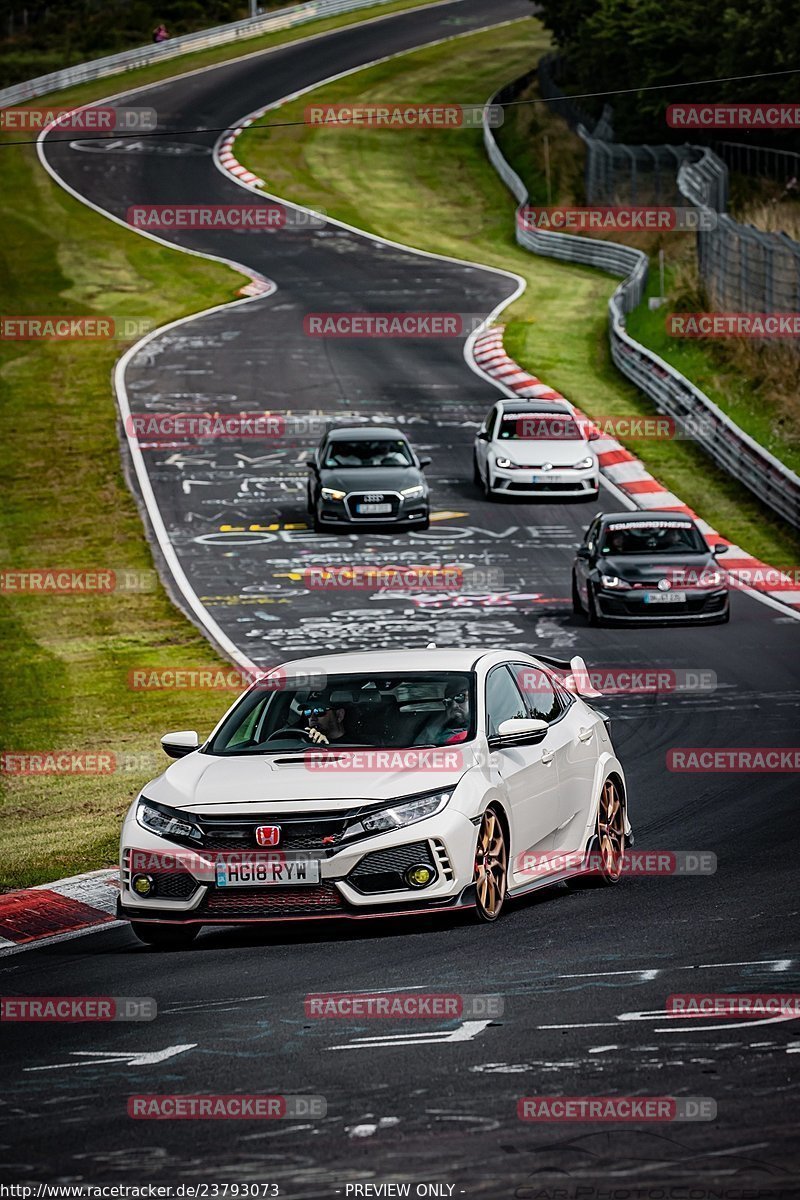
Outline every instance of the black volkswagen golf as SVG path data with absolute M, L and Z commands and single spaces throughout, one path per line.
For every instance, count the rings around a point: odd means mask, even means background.
M 577 552 L 572 574 L 572 600 L 574 613 L 586 613 L 590 623 L 637 621 L 722 623 L 729 620 L 729 598 L 726 573 L 717 564 L 716 557 L 728 548 L 722 545 L 710 548 L 693 519 L 685 514 L 653 511 L 599 514 L 589 527 Z
M 309 463 L 308 510 L 313 516 L 315 531 L 344 523 L 359 526 L 387 524 L 426 529 L 429 525 L 430 500 L 423 469 L 432 461 L 428 458 L 419 459 L 404 434 L 393 427 L 338 427 L 327 432 Z

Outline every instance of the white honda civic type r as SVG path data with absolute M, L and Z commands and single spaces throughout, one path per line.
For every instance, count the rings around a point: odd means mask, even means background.
M 120 916 L 130 920 L 139 939 L 158 948 L 179 948 L 190 943 L 203 925 L 260 921 L 397 916 L 466 908 L 486 922 L 498 918 L 507 899 L 573 876 L 590 875 L 602 884 L 619 881 L 624 850 L 632 841 L 624 773 L 610 740 L 607 718 L 586 701 L 594 696 L 582 658 L 566 663 L 510 650 L 430 649 L 345 654 L 296 661 L 263 676 L 237 700 L 202 746 L 195 732 L 170 733 L 161 740 L 166 753 L 179 760 L 144 788 L 125 817 L 121 838 Z

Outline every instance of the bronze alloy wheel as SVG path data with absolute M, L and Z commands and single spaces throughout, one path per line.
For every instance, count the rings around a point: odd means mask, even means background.
M 623 858 L 625 847 L 625 814 L 624 803 L 619 786 L 610 778 L 604 785 L 600 799 L 598 811 L 596 854 L 599 858 L 599 863 L 595 865 L 594 877 L 600 882 L 607 884 L 616 884 L 622 876 Z
M 476 910 L 479 921 L 495 921 L 501 913 L 507 890 L 507 877 L 508 857 L 504 830 L 496 810 L 489 806 L 483 816 L 478 835 L 475 862 Z

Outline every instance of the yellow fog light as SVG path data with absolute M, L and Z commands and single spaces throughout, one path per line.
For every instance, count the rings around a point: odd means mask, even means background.
M 419 888 L 427 886 L 435 877 L 435 872 L 431 867 L 425 864 L 421 864 L 410 867 L 406 872 L 405 879 L 409 886 Z
M 138 874 L 133 877 L 131 886 L 133 891 L 139 896 L 146 897 L 150 895 L 154 890 L 154 882 L 151 876 L 142 874 Z

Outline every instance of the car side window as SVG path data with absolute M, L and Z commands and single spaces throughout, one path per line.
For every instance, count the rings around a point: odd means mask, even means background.
M 493 440 L 497 435 L 498 415 L 499 411 L 495 406 L 491 411 L 487 419 L 488 427 L 489 439 Z
M 533 718 L 550 722 L 556 720 L 563 712 L 566 706 L 560 688 L 542 668 L 516 662 L 512 668 L 516 681 L 525 701 L 528 715 Z
M 496 735 L 500 724 L 506 720 L 516 718 L 525 718 L 527 714 L 525 702 L 507 667 L 502 665 L 492 669 L 487 677 L 486 690 L 487 729 L 489 737 Z

